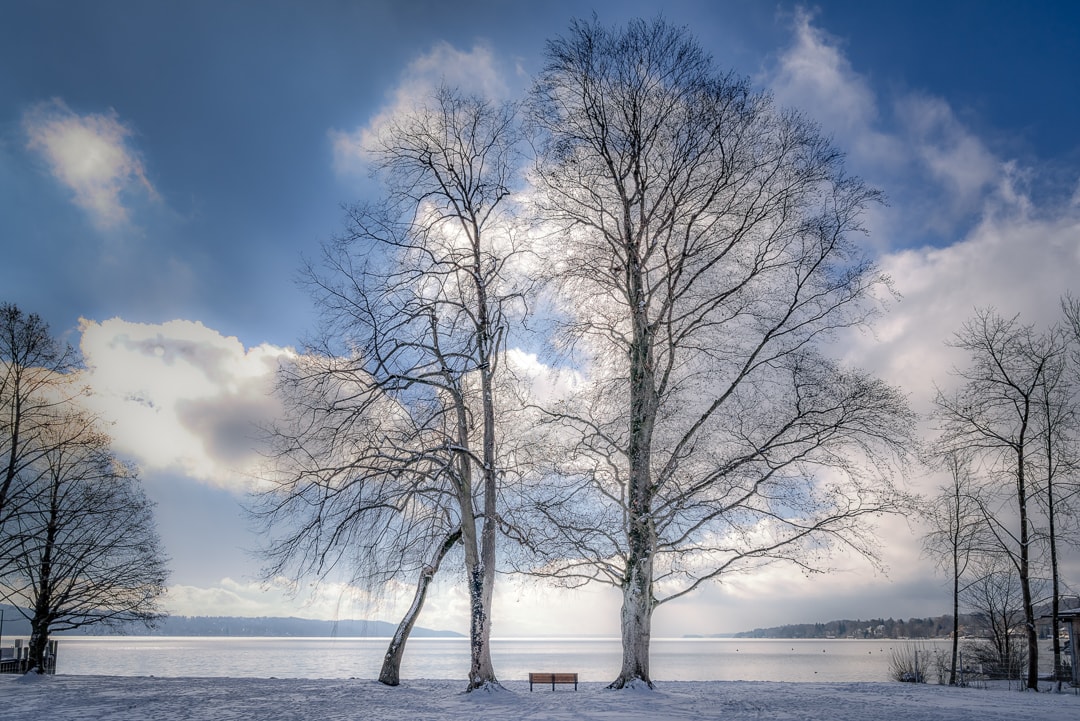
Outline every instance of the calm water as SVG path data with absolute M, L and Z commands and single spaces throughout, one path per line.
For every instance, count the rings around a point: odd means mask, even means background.
M 64 674 L 310 678 L 376 678 L 388 639 L 354 638 L 113 637 L 60 637 L 57 672 Z M 653 639 L 651 654 L 653 680 L 887 681 L 892 648 L 906 648 L 911 642 L 926 650 L 947 647 L 947 641 L 919 642 L 884 640 Z M 608 682 L 616 676 L 622 654 L 618 639 L 498 639 L 493 642 L 494 665 L 501 680 L 526 679 L 529 671 L 577 671 L 582 682 Z M 411 639 L 402 666 L 402 678 L 464 678 L 468 671 L 468 644 L 466 639 Z

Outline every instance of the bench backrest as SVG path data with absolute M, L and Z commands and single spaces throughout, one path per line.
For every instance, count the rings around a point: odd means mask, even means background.
M 533 683 L 559 683 L 563 684 L 578 683 L 578 673 L 529 673 L 529 680 Z

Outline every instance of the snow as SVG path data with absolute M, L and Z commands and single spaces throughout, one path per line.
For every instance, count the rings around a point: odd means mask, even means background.
M 376 718 L 388 721 L 433 721 L 446 719 L 556 721 L 665 721 L 769 719 L 811 721 L 997 721 L 1080 718 L 1080 694 L 1024 693 L 1002 689 L 974 689 L 895 683 L 672 682 L 659 684 L 656 691 L 612 691 L 597 683 L 583 683 L 578 691 L 564 689 L 529 692 L 527 681 L 510 681 L 505 691 L 465 694 L 463 681 L 410 680 L 393 689 L 370 680 L 315 680 L 295 679 L 122 677 L 58 675 L 28 684 L 16 676 L 0 677 L 0 708 L 7 719 L 62 719 L 66 721 L 188 721 L 264 721 L 269 718 L 296 721 L 351 721 Z

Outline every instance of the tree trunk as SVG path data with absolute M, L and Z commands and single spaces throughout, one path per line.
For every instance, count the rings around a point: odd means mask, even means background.
M 1052 620 L 1053 677 L 1058 684 L 1059 691 L 1064 673 L 1062 663 L 1062 651 L 1059 633 L 1060 597 L 1060 580 L 1056 538 L 1056 527 L 1055 500 L 1053 486 L 1052 474 L 1048 474 L 1047 482 L 1048 524 L 1050 562 L 1051 570 L 1052 594 L 1052 608 L 1051 612 Z
M 618 678 L 610 684 L 608 688 L 619 689 L 644 683 L 649 689 L 654 687 L 651 680 L 649 659 L 651 635 L 651 618 L 655 605 L 652 593 L 652 569 L 651 556 L 631 565 L 631 571 L 623 586 L 623 603 L 621 612 L 622 664 Z
M 629 297 L 636 300 L 631 309 L 634 333 L 630 351 L 630 414 L 627 535 L 628 549 L 625 574 L 622 584 L 623 600 L 621 623 L 623 658 L 620 675 L 608 688 L 621 688 L 642 683 L 653 689 L 649 671 L 649 651 L 651 636 L 651 616 L 655 606 L 653 591 L 653 563 L 656 541 L 655 526 L 652 515 L 651 443 L 658 405 L 653 365 L 652 330 L 648 322 L 644 283 L 637 261 L 631 264 L 628 274 L 630 290 Z
M 495 533 L 497 529 L 494 505 L 494 474 L 484 473 L 490 477 L 485 480 L 485 513 L 480 541 L 480 564 L 470 573 L 470 593 L 472 606 L 470 636 L 472 652 L 468 691 L 501 686 L 495 673 L 491 656 L 491 621 L 490 610 L 492 606 L 495 575 Z
M 489 601 L 485 592 L 487 571 L 485 566 L 481 547 L 482 543 L 477 531 L 477 519 L 471 508 L 471 485 L 467 496 L 462 499 L 462 541 L 464 548 L 466 572 L 466 579 L 470 600 L 470 667 L 466 692 L 484 687 L 489 684 L 498 684 L 494 671 L 490 655 L 490 620 L 488 616 Z
M 59 529 L 60 497 L 60 487 L 59 478 L 54 474 L 50 487 L 49 514 L 43 541 L 44 545 L 40 563 L 37 569 L 37 596 L 31 626 L 32 631 L 29 646 L 28 667 L 36 669 L 39 674 L 45 672 L 43 662 L 49 638 L 49 627 L 53 620 L 52 613 L 52 589 L 53 554 Z
M 485 601 L 485 568 L 479 567 L 470 572 L 470 599 L 471 603 L 470 628 L 470 639 L 471 659 L 467 692 L 499 684 L 494 671 L 490 650 L 490 618 L 486 609 L 490 606 Z
M 1030 590 L 1026 590 L 1025 595 L 1025 623 L 1028 664 L 1025 684 L 1027 689 L 1038 691 L 1038 642 L 1037 631 L 1031 598 Z M 1025 583 L 1025 588 L 1029 585 Z
M 28 663 L 27 668 L 33 670 L 39 674 L 45 673 L 44 658 L 49 639 L 49 623 L 47 619 L 39 619 L 37 615 L 31 622 L 31 636 L 29 640 Z
M 474 222 L 470 230 L 473 241 L 473 276 L 477 295 L 478 329 L 476 338 L 480 380 L 483 421 L 482 451 L 483 521 L 479 541 L 479 564 L 470 569 L 471 622 L 470 626 L 471 658 L 468 690 L 500 686 L 491 659 L 491 609 L 496 570 L 497 498 L 498 489 L 494 389 L 493 375 L 496 361 L 496 339 L 493 335 L 486 286 L 482 280 L 484 270 L 480 247 L 480 227 Z
M 1057 688 L 1060 692 L 1063 673 L 1062 664 L 1062 652 L 1059 633 L 1060 595 L 1060 581 L 1057 549 L 1056 506 L 1054 483 L 1058 468 L 1055 462 L 1057 454 L 1057 429 L 1059 422 L 1055 410 L 1050 388 L 1044 387 L 1041 408 L 1046 426 L 1043 437 L 1046 460 L 1046 502 L 1048 545 L 1051 576 L 1051 618 L 1053 661 L 1053 678 L 1057 683 Z
M 51 553 L 55 536 L 55 532 L 51 526 L 47 532 L 47 543 L 40 568 L 39 586 L 33 616 L 30 620 L 31 624 L 31 637 L 29 641 L 29 647 L 28 668 L 36 669 L 39 674 L 45 672 L 43 661 L 49 638 L 49 628 L 52 621 L 51 610 Z
M 1024 427 L 1021 428 L 1020 446 L 1021 450 L 1018 456 L 1018 500 L 1020 531 L 1019 538 L 1019 570 L 1025 626 L 1028 665 L 1025 684 L 1028 689 L 1038 691 L 1038 643 L 1034 612 L 1034 603 L 1031 589 L 1030 574 L 1030 536 L 1028 516 L 1028 499 L 1025 468 L 1026 459 L 1023 451 Z
M 958 635 L 959 623 L 958 615 L 959 609 L 959 579 L 958 562 L 954 557 L 953 592 L 953 610 L 951 657 L 949 680 L 949 686 L 956 685 L 959 633 Z
M 461 531 L 459 527 L 448 536 L 432 558 L 430 563 L 422 569 L 418 577 L 416 590 L 412 604 L 401 620 L 386 652 L 378 680 L 385 685 L 396 686 L 400 684 L 400 667 L 407 640 L 423 606 L 428 588 L 444 557 L 461 538 Z
M 485 499 L 484 504 L 485 510 L 480 538 L 479 562 L 470 572 L 471 622 L 470 626 L 471 658 L 468 691 L 500 686 L 494 670 L 491 654 L 491 610 L 495 577 L 495 542 L 496 538 L 495 477 L 493 464 L 489 460 L 484 472 Z

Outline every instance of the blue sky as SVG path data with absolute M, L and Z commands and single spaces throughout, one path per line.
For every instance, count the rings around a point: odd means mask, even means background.
M 312 326 L 312 307 L 293 280 L 301 260 L 341 227 L 340 205 L 370 196 L 374 188 L 347 143 L 402 97 L 445 76 L 505 97 L 519 97 L 542 62 L 544 42 L 594 10 L 605 24 L 656 15 L 661 5 L 647 2 L 259 2 L 0 2 L 0 298 L 37 314 L 86 355 L 102 412 L 114 419 L 117 445 L 140 463 L 174 567 L 170 604 L 178 612 L 393 616 L 393 591 L 366 600 L 338 586 L 306 606 L 257 589 L 251 536 L 238 509 L 248 457 L 222 439 L 246 419 L 267 412 L 267 369 Z M 827 1 L 812 4 L 733 0 L 663 3 L 664 18 L 690 27 L 721 68 L 733 69 L 814 118 L 848 155 L 848 168 L 884 190 L 890 203 L 868 215 L 869 246 L 904 295 L 873 334 L 854 337 L 837 353 L 904 386 L 920 411 L 957 361 L 942 344 L 975 307 L 990 304 L 1031 321 L 1053 320 L 1058 296 L 1076 288 L 1080 261 L 1080 43 L 1080 4 L 983 1 L 882 3 Z M 906 523 L 892 520 L 881 528 L 893 571 L 883 577 L 852 560 L 846 573 L 808 579 L 780 571 L 732 581 L 686 600 L 678 613 L 657 612 L 658 633 L 714 632 L 832 617 L 920 615 L 945 611 L 948 597 Z M 615 597 L 598 592 L 574 595 L 582 621 L 565 632 L 617 631 Z M 504 633 L 531 632 L 526 613 L 547 591 L 509 586 L 502 596 Z M 434 598 L 424 625 L 460 627 L 463 596 L 449 579 Z

